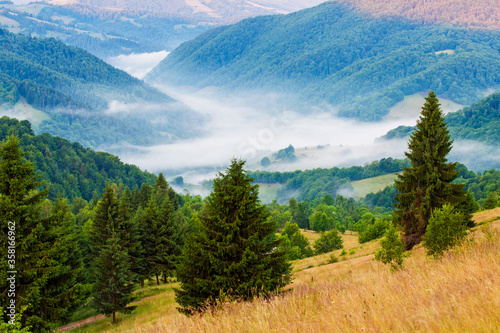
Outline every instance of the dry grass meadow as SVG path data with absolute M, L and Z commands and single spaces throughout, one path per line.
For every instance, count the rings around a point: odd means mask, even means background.
M 258 299 L 251 302 L 238 302 L 225 304 L 200 316 L 186 317 L 176 312 L 171 288 L 167 286 L 165 292 L 138 302 L 138 307 L 135 314 L 119 316 L 120 322 L 112 327 L 108 317 L 76 330 L 80 332 L 285 332 L 473 332 L 500 332 L 500 208 L 475 214 L 475 219 L 480 225 L 473 230 L 467 242 L 445 254 L 441 259 L 433 260 L 426 257 L 423 248 L 417 247 L 405 261 L 404 269 L 392 273 L 389 267 L 373 260 L 373 253 L 378 247 L 378 240 L 360 245 L 355 235 L 344 235 L 347 254 L 341 256 L 339 250 L 333 252 L 340 261 L 330 264 L 330 254 L 323 255 L 294 262 L 294 280 L 285 293 L 268 300 Z M 308 235 L 312 240 L 315 235 Z

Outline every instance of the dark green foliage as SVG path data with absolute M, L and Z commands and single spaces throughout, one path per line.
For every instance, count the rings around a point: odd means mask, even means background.
M 297 204 L 297 211 L 295 215 L 292 215 L 299 227 L 304 229 L 308 229 L 310 228 L 309 221 L 309 216 L 311 212 L 311 208 L 309 206 L 309 200 L 305 200 Z M 294 214 L 293 210 L 291 214 Z
M 121 184 L 133 188 L 147 182 L 152 182 L 156 179 L 153 174 L 141 171 L 138 167 L 121 162 L 118 157 L 102 152 L 96 152 L 77 143 L 72 143 L 67 140 L 45 133 L 35 136 L 28 121 L 20 121 L 3 116 L 0 120 L 0 140 L 4 140 L 9 135 L 15 133 L 20 137 L 22 150 L 26 151 L 28 160 L 32 162 L 43 180 L 51 184 L 48 195 L 49 199 L 53 200 L 60 195 L 70 199 L 81 197 L 88 201 L 105 187 L 107 182 Z
M 426 229 L 426 233 L 422 239 L 423 246 L 426 250 L 427 255 L 436 258 L 441 256 L 445 251 L 463 240 L 467 234 L 467 219 L 464 214 L 455 210 L 450 204 L 445 204 L 440 208 L 436 208 L 433 212 Z
M 426 25 L 412 21 L 393 18 L 383 18 L 360 12 L 348 4 L 328 0 L 321 5 L 286 15 L 265 16 L 245 20 L 236 24 L 211 30 L 178 47 L 149 74 L 148 79 L 162 80 L 174 85 L 193 85 L 199 88 L 210 86 L 221 87 L 223 91 L 244 91 L 253 90 L 259 93 L 280 93 L 285 101 L 302 110 L 311 109 L 303 105 L 328 103 L 339 108 L 339 115 L 368 120 L 381 120 L 391 107 L 406 96 L 431 89 L 441 96 L 462 104 L 469 104 L 481 97 L 480 91 L 498 85 L 500 81 L 500 33 L 496 30 L 477 30 L 447 25 Z M 455 54 L 439 54 L 435 52 L 452 49 Z
M 8 303 L 7 271 L 16 270 L 16 308 L 19 310 L 26 306 L 22 321 L 23 326 L 31 326 L 34 332 L 44 332 L 52 328 L 55 322 L 65 319 L 65 315 L 76 303 L 84 292 L 83 287 L 77 284 L 80 264 L 79 253 L 74 232 L 74 222 L 66 204 L 61 200 L 57 201 L 51 215 L 50 208 L 43 200 L 47 194 L 47 189 L 37 191 L 41 184 L 35 175 L 34 166 L 24 158 L 19 139 L 11 136 L 3 144 L 0 150 L 0 222 L 2 230 L 1 247 L 7 250 L 9 230 L 15 238 L 15 263 L 8 267 L 7 256 L 2 256 L 0 278 L 1 300 L 3 305 Z M 43 207 L 48 207 L 49 211 L 42 211 Z
M 487 197 L 484 201 L 482 208 L 485 209 L 492 209 L 497 207 L 498 205 L 498 196 L 496 193 L 492 192 L 490 192 Z
M 408 250 L 420 242 L 424 234 L 433 209 L 442 207 L 446 203 L 458 206 L 467 199 L 463 184 L 455 184 L 451 183 L 459 174 L 456 163 L 448 163 L 446 158 L 452 147 L 452 142 L 437 99 L 435 93 L 431 91 L 422 109 L 422 113 L 417 123 L 417 129 L 412 133 L 408 146 L 410 151 L 405 153 L 413 165 L 404 169 L 403 173 L 399 174 L 395 186 L 398 192 L 395 197 L 396 203 L 394 214 L 394 220 L 403 227 L 403 239 Z
M 179 310 L 189 315 L 202 310 L 207 306 L 214 304 L 223 297 L 246 299 L 261 295 L 266 295 L 278 291 L 290 281 L 291 268 L 287 260 L 287 253 L 280 248 L 280 240 L 272 240 L 277 227 L 268 217 L 267 208 L 258 203 L 258 185 L 251 185 L 252 180 L 243 170 L 244 161 L 233 160 L 225 174 L 220 173 L 214 181 L 213 191 L 206 201 L 205 208 L 198 221 L 197 230 L 188 236 L 177 273 L 181 286 L 176 292 L 176 300 L 180 306 Z
M 330 252 L 334 250 L 343 248 L 343 242 L 342 238 L 339 234 L 337 229 L 333 229 L 327 232 L 320 232 L 320 236 L 314 243 L 314 247 L 316 254 L 320 254 Z
M 132 271 L 132 264 L 129 252 L 133 251 L 136 246 L 134 233 L 123 207 L 117 199 L 112 188 L 107 186 L 96 209 L 91 230 L 90 260 L 92 264 L 93 282 L 92 290 L 93 306 L 98 312 L 107 315 L 113 315 L 113 322 L 115 322 L 115 312 L 130 313 L 134 308 L 127 305 L 132 301 L 132 290 L 135 277 Z
M 401 238 L 399 230 L 393 225 L 395 224 L 390 223 L 389 227 L 386 231 L 384 238 L 380 241 L 381 247 L 375 254 L 375 259 L 385 264 L 391 264 L 391 270 L 397 270 L 403 267 L 404 257 L 404 244 Z
M 159 277 L 163 274 L 171 273 L 175 268 L 177 262 L 177 258 L 180 254 L 181 248 L 180 242 L 182 237 L 179 233 L 183 230 L 178 222 L 178 218 L 173 209 L 168 196 L 164 196 L 159 202 L 152 197 L 149 201 L 148 205 L 138 215 L 137 220 L 141 227 L 142 231 L 142 246 L 145 250 L 143 255 L 146 275 L 144 277 L 155 277 L 159 285 Z
M 133 288 L 129 257 L 126 250 L 120 244 L 121 240 L 114 231 L 103 246 L 97 258 L 95 258 L 95 268 L 94 273 L 96 276 L 93 286 L 93 294 L 94 300 L 93 305 L 99 313 L 105 314 L 107 316 L 112 315 L 114 324 L 116 321 L 115 312 L 130 313 L 136 306 L 126 306 L 133 301 L 132 294 L 132 288 Z

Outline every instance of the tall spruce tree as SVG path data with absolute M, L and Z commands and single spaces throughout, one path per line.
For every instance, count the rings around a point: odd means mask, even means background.
M 15 276 L 15 303 L 17 312 L 26 306 L 21 322 L 23 326 L 31 326 L 32 332 L 43 332 L 50 331 L 57 321 L 61 321 L 70 309 L 79 301 L 83 291 L 77 280 L 80 263 L 74 232 L 74 222 L 66 204 L 59 200 L 51 212 L 41 212 L 48 189 L 38 190 L 42 185 L 37 179 L 33 164 L 24 158 L 19 139 L 11 136 L 2 145 L 0 152 L 0 223 L 2 231 L 0 237 L 0 247 L 7 250 L 8 241 L 15 242 L 15 262 L 7 262 L 7 256 L 1 256 L 0 285 L 0 302 L 5 305 L 12 298 L 8 294 L 9 287 L 6 275 L 8 271 L 16 271 Z
M 252 180 L 243 170 L 244 161 L 234 159 L 225 174 L 220 173 L 214 181 L 213 191 L 207 199 L 205 209 L 200 218 L 197 230 L 188 236 L 177 272 L 181 287 L 176 290 L 176 300 L 180 306 L 179 311 L 189 315 L 200 311 L 224 297 L 245 299 L 277 291 L 291 281 L 290 266 L 285 252 L 280 245 L 281 240 L 272 240 L 277 228 L 270 218 L 266 208 L 258 202 L 258 185 L 251 185 Z
M 422 237 L 425 233 L 428 222 L 434 208 L 441 208 L 446 202 L 460 209 L 466 200 L 466 193 L 462 184 L 452 184 L 451 182 L 460 174 L 456 169 L 457 163 L 448 163 L 446 156 L 451 151 L 453 142 L 450 138 L 446 123 L 435 93 L 431 91 L 427 97 L 415 130 L 411 135 L 408 146 L 410 151 L 405 154 L 411 162 L 411 167 L 405 167 L 403 172 L 399 175 L 395 183 L 396 188 L 394 218 L 402 227 L 402 238 L 408 250 L 420 243 Z
M 116 320 L 115 312 L 130 313 L 135 307 L 127 306 L 132 300 L 132 293 L 134 277 L 129 250 L 132 238 L 129 234 L 134 231 L 128 228 L 132 225 L 125 220 L 128 215 L 123 215 L 125 210 L 124 203 L 117 200 L 112 187 L 108 185 L 99 202 L 96 210 L 91 230 L 92 240 L 90 248 L 93 264 L 93 275 L 94 279 L 92 288 L 93 306 L 101 313 L 113 316 L 113 324 Z

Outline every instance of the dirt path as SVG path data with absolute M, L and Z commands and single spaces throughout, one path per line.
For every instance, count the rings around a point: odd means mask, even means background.
M 105 317 L 105 316 L 101 314 L 99 315 L 93 316 L 85 319 L 67 324 L 63 326 L 58 327 L 56 330 L 58 332 L 68 331 L 89 324 L 91 324 Z M 161 294 L 152 295 L 135 301 L 129 304 L 131 305 L 135 305 L 147 299 L 154 298 L 159 296 L 163 294 L 164 293 L 159 293 Z
M 82 326 L 93 323 L 105 317 L 105 316 L 101 314 L 92 317 L 86 318 L 86 319 L 71 323 L 68 324 L 57 328 L 57 332 L 68 331 Z

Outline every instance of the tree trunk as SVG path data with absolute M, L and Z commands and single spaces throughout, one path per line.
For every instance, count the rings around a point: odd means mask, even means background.
M 116 323 L 116 319 L 115 312 L 113 312 L 113 324 Z
M 159 285 L 159 277 L 160 276 L 156 275 L 157 285 Z

